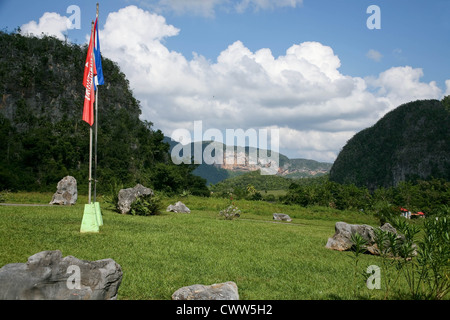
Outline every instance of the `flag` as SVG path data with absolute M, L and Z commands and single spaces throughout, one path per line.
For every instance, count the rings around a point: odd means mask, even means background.
M 93 47 L 93 42 L 94 30 L 91 31 L 91 36 L 88 48 L 87 56 L 86 60 L 84 73 L 83 84 L 86 89 L 85 91 L 85 95 L 82 120 L 86 121 L 91 127 L 94 122 L 94 101 L 95 97 L 94 92 L 94 77 L 96 73 L 96 68 L 94 60 Z
M 95 22 L 94 31 L 95 32 L 94 39 L 94 48 L 95 64 L 97 72 L 96 81 L 93 83 L 96 85 L 104 85 L 104 79 L 102 69 L 101 57 L 100 44 L 99 38 L 98 23 L 98 17 L 97 17 Z

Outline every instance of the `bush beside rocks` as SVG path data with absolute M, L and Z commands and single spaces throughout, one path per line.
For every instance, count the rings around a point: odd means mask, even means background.
M 373 226 L 366 225 L 362 225 L 350 224 L 343 222 L 337 222 L 335 225 L 335 233 L 333 237 L 329 238 L 325 247 L 333 250 L 344 251 L 350 250 L 354 244 L 350 237 L 355 234 L 359 234 L 364 239 L 366 243 L 365 247 L 368 252 L 375 255 L 379 255 L 379 251 L 376 242 L 376 234 Z M 405 237 L 400 234 L 398 234 L 396 229 L 388 223 L 383 224 L 385 225 L 378 227 L 383 231 L 396 234 L 398 239 L 401 241 Z

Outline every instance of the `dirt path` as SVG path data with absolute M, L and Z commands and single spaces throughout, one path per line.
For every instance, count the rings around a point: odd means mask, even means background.
M 22 204 L 6 203 L 0 203 L 1 206 L 53 206 L 55 205 L 47 204 Z

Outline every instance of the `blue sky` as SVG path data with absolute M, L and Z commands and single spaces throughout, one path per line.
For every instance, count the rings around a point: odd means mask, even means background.
M 292 158 L 301 157 L 332 162 L 344 144 L 353 134 L 375 123 L 380 117 L 400 104 L 422 98 L 440 98 L 449 93 L 450 49 L 450 1 L 446 0 L 245 0 L 153 0 L 109 0 L 100 2 L 100 19 L 102 54 L 117 62 L 129 79 L 134 93 L 141 102 L 144 118 L 151 121 L 167 135 L 178 128 L 192 129 L 193 121 L 204 120 L 204 128 L 281 128 L 280 149 Z M 79 6 L 81 14 L 81 29 L 58 30 L 75 43 L 84 43 L 90 27 L 90 21 L 95 18 L 95 1 L 57 0 L 38 1 L 0 0 L 0 29 L 11 31 L 17 27 L 28 29 L 30 21 L 38 22 L 45 13 L 53 12 L 62 17 L 71 17 L 66 11 L 70 5 Z M 369 30 L 365 22 L 372 15 L 365 12 L 371 4 L 380 7 L 381 29 Z M 270 89 L 269 83 L 279 85 L 279 90 L 273 94 L 273 99 L 262 99 L 259 94 Z M 129 42 L 119 43 L 123 33 L 123 39 L 133 39 L 145 51 L 138 51 Z M 318 79 L 314 74 L 315 66 L 327 77 Z M 177 73 L 176 81 L 168 82 L 169 72 Z M 300 84 L 292 82 L 292 74 L 299 78 Z M 129 49 L 124 56 L 117 53 L 124 48 Z M 233 114 L 226 122 L 223 114 Z M 247 57 L 255 64 L 251 67 L 246 61 Z M 180 116 L 180 110 L 186 110 L 185 118 Z M 221 97 L 222 92 L 229 89 L 226 97 Z M 263 55 L 262 49 L 268 49 L 270 53 Z M 211 79 L 220 79 L 217 83 L 211 84 Z

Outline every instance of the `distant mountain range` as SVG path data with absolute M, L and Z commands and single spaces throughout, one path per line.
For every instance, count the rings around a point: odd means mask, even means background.
M 314 160 L 304 159 L 290 159 L 285 155 L 257 148 L 247 147 L 239 149 L 235 147 L 232 155 L 226 152 L 227 146 L 221 143 L 209 141 L 195 142 L 190 144 L 190 152 L 192 164 L 196 145 L 199 151 L 201 146 L 202 155 L 208 155 L 216 160 L 213 164 L 207 164 L 202 157 L 201 164 L 192 173 L 206 179 L 208 184 L 215 184 L 223 180 L 242 174 L 259 170 L 267 170 L 272 169 L 276 175 L 294 179 L 318 176 L 328 173 L 332 167 L 332 163 L 319 162 Z M 164 141 L 170 144 L 170 153 L 178 143 L 173 141 L 169 137 L 165 137 Z M 218 154 L 216 158 L 215 151 L 222 149 L 222 157 Z M 177 150 L 180 156 L 184 155 L 182 151 Z M 184 146 L 184 150 L 189 150 L 189 146 Z M 278 165 L 273 161 L 278 159 Z

